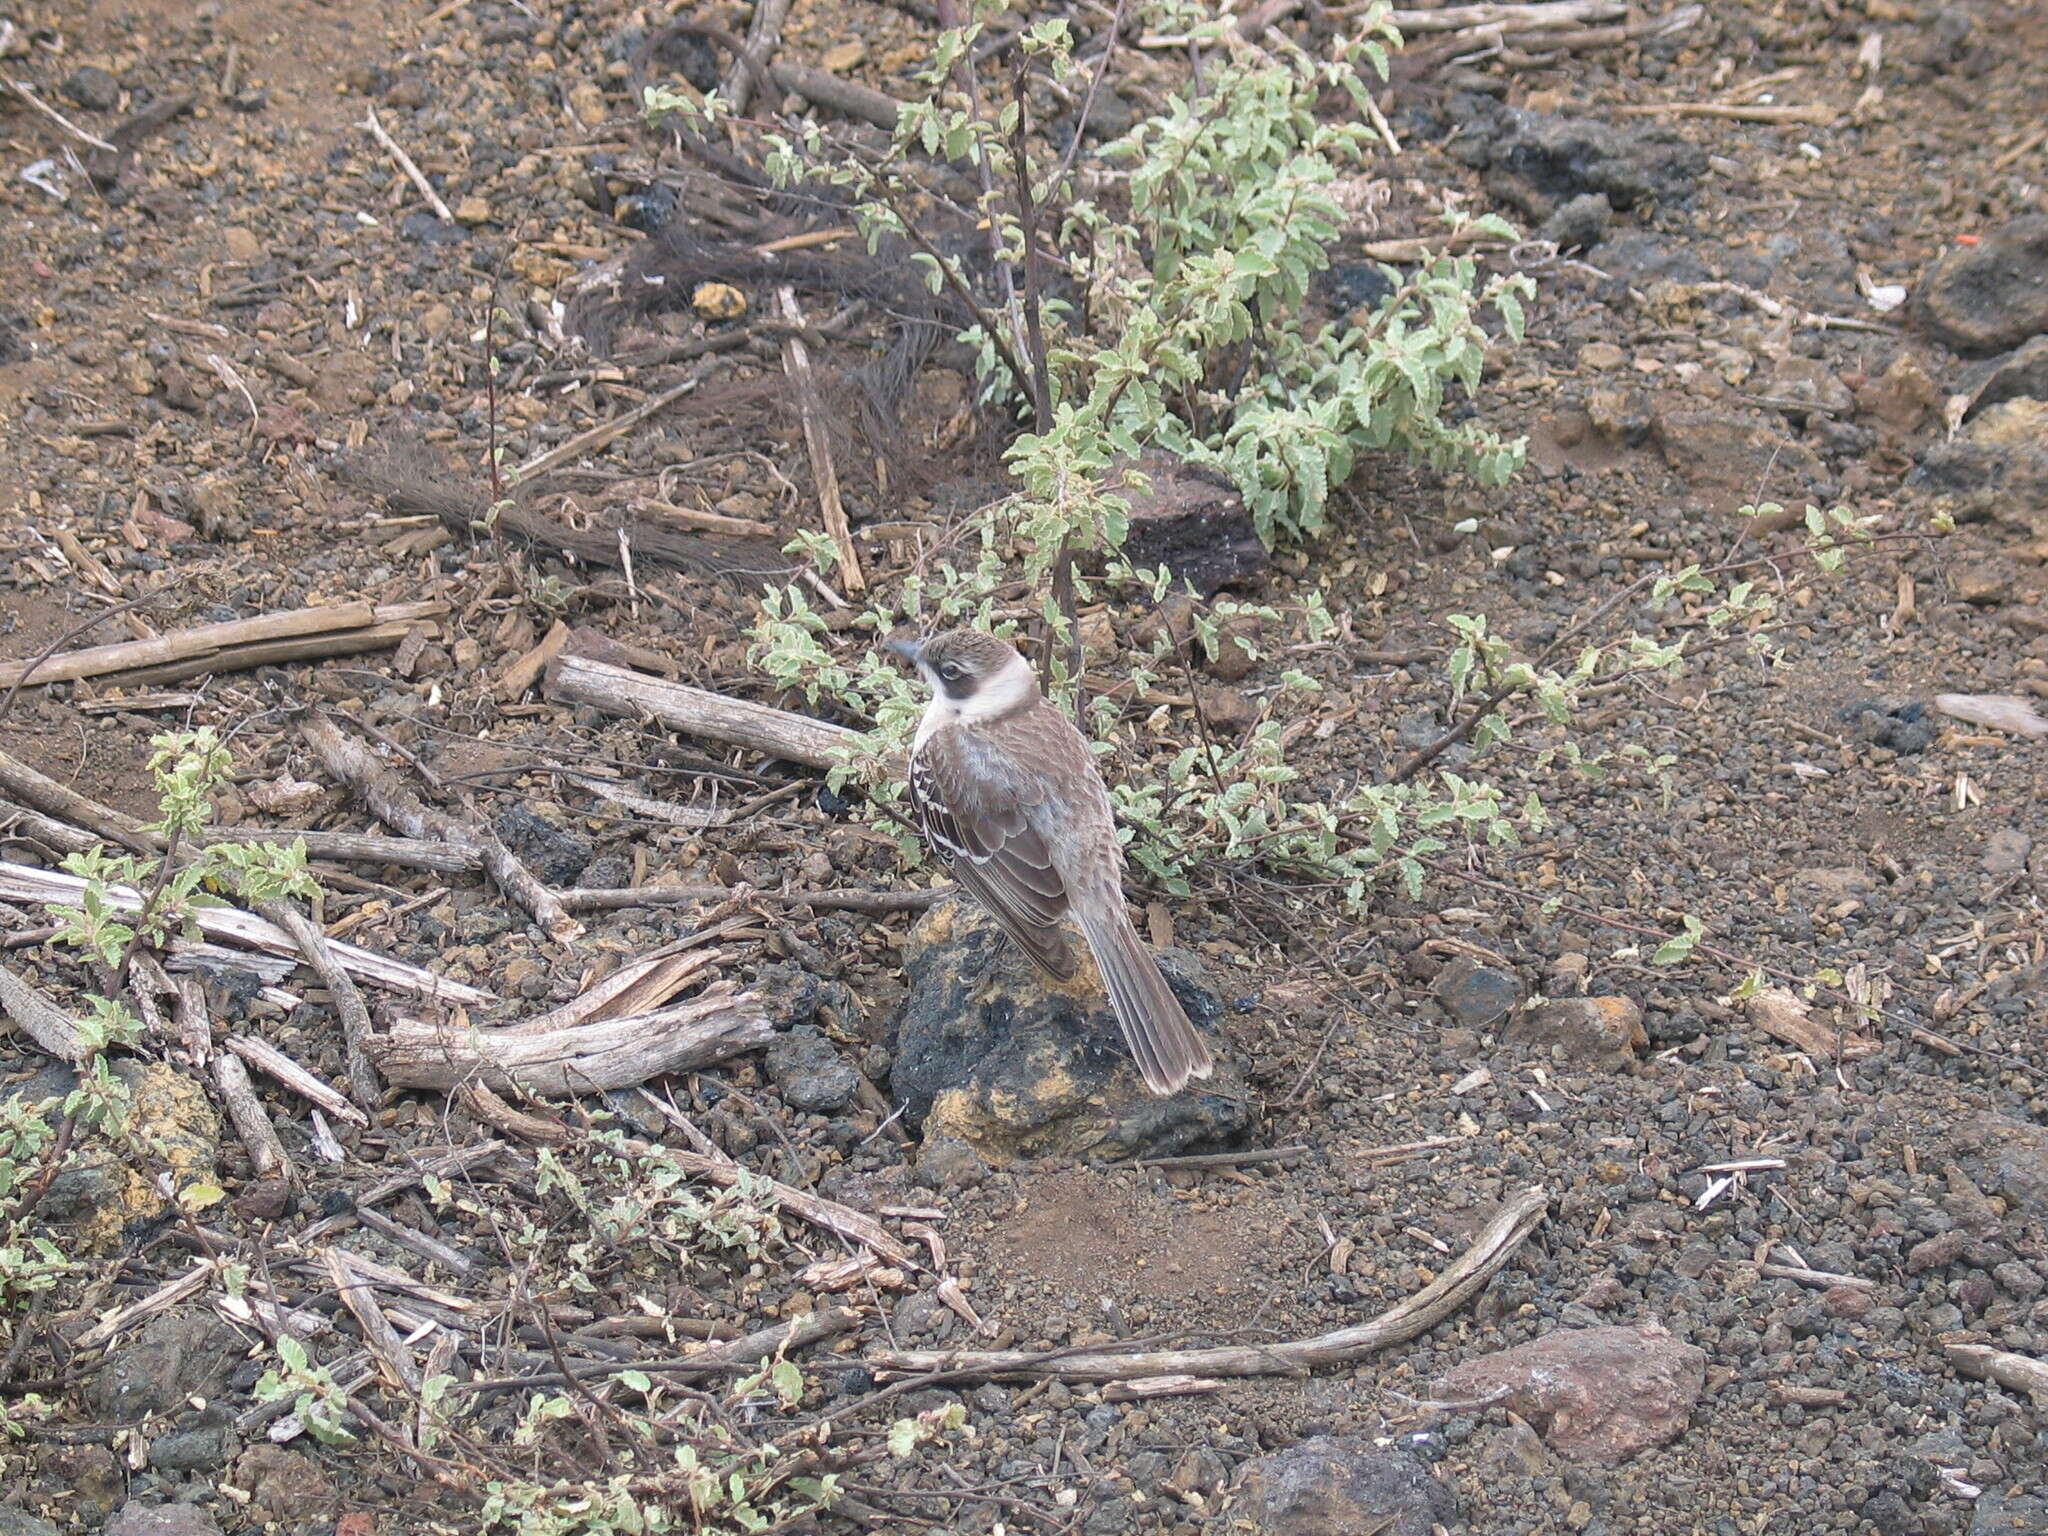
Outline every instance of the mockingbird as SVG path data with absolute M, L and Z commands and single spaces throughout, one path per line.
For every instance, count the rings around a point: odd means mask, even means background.
M 919 643 L 892 641 L 888 646 L 914 663 L 935 691 L 917 732 L 910 765 L 911 800 L 923 834 L 1009 937 L 1046 972 L 1063 981 L 1074 976 L 1078 963 L 1059 926 L 1071 917 L 1089 945 L 1125 1038 L 1150 1091 L 1165 1096 L 1213 1070 L 1209 1055 L 1129 919 L 1122 886 L 1124 862 L 1109 799 L 1088 744 L 1072 722 L 1041 695 L 1031 667 L 1011 645 L 985 633 L 956 628 Z

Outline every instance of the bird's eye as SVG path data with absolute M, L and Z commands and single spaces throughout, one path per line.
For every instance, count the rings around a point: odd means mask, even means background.
M 962 674 L 962 670 L 958 664 L 948 662 L 942 665 L 938 669 L 939 674 L 942 679 L 949 682 L 958 680 Z

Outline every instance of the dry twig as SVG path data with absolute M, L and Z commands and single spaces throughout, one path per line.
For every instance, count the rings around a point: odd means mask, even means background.
M 1175 1375 L 1217 1376 L 1304 1375 L 1317 1366 L 1345 1364 L 1417 1336 L 1461 1307 L 1494 1275 L 1541 1221 L 1549 1200 L 1542 1188 L 1530 1188 L 1510 1199 L 1467 1251 L 1422 1291 L 1368 1322 L 1313 1338 L 1274 1344 L 1120 1354 L 1109 1350 L 1068 1354 L 1056 1359 L 1020 1351 L 886 1351 L 866 1356 L 864 1362 L 872 1370 L 909 1373 L 939 1372 L 954 1377 L 1048 1376 L 1067 1381 L 1123 1381 Z

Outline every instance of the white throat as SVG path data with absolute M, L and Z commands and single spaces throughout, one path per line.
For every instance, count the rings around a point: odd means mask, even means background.
M 935 730 L 954 724 L 974 724 L 1005 715 L 1029 702 L 1036 688 L 1036 678 L 1029 663 L 1020 655 L 1013 655 L 997 673 L 983 681 L 968 699 L 960 701 L 950 698 L 934 676 L 927 676 L 935 691 L 920 721 L 914 745 L 921 746 Z

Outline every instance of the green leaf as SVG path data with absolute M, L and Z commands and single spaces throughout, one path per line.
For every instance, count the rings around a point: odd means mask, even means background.
M 1681 964 L 1691 957 L 1705 931 L 1703 923 L 1695 917 L 1687 916 L 1683 918 L 1684 932 L 1669 939 L 1656 950 L 1651 957 L 1651 964 L 1662 966 Z

